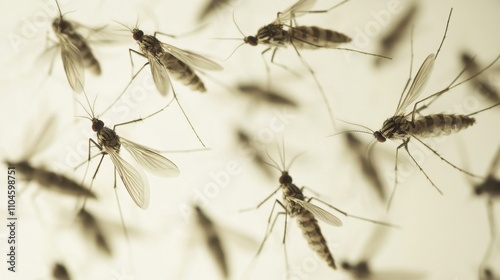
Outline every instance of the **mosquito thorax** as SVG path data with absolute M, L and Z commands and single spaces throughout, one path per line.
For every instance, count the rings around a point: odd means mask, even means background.
M 142 38 L 144 34 L 144 32 L 143 31 L 136 28 L 135 27 L 132 31 L 133 35 L 133 39 L 137 41 L 140 40 L 138 41 L 142 40 Z
M 258 43 L 257 38 L 253 36 L 248 36 L 244 38 L 244 42 L 252 46 L 256 46 Z
M 100 120 L 96 118 L 93 118 L 92 121 L 92 130 L 95 132 L 97 132 L 101 130 L 104 126 L 104 125 L 103 121 Z
M 287 171 L 283 171 L 282 174 L 279 179 L 279 183 L 282 184 L 291 184 L 292 182 L 292 177 L 289 175 Z

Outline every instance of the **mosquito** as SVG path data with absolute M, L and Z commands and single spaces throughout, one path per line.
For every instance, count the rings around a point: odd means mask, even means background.
M 498 172 L 500 165 L 500 146 L 497 152 L 491 163 L 488 174 L 486 178 L 482 183 L 475 186 L 474 189 L 474 193 L 479 196 L 485 196 L 487 199 L 487 209 L 490 231 L 490 239 L 489 243 L 488 248 L 484 256 L 480 266 L 480 275 L 487 274 L 488 266 L 487 268 L 487 263 L 491 256 L 495 245 L 497 235 L 496 230 L 496 221 L 494 213 L 494 200 L 498 200 L 500 197 L 500 180 L 496 176 Z M 479 279 L 484 279 L 481 275 Z M 487 278 L 485 275 L 486 279 L 494 279 L 492 278 Z
M 85 235 L 89 237 L 97 247 L 100 251 L 109 256 L 112 254 L 112 251 L 109 243 L 105 235 L 103 230 L 98 222 L 94 216 L 94 215 L 82 208 L 78 213 L 77 218 L 80 223 L 82 229 L 85 233 Z
M 335 129 L 335 123 L 332 110 L 327 97 L 312 68 L 304 59 L 298 50 L 324 48 L 344 50 L 375 56 L 380 56 L 356 50 L 338 47 L 339 45 L 351 42 L 351 38 L 343 33 L 314 26 L 297 26 L 297 24 L 292 24 L 296 17 L 308 13 L 325 13 L 345 3 L 350 0 L 345 0 L 338 4 L 325 10 L 319 11 L 311 11 L 310 8 L 315 4 L 316 0 L 299 0 L 283 12 L 278 12 L 277 17 L 273 22 L 260 28 L 255 36 L 245 36 L 236 23 L 233 16 L 233 20 L 239 31 L 244 37 L 244 42 L 240 46 L 245 43 L 252 46 L 263 45 L 268 47 L 260 54 L 264 58 L 264 54 L 272 50 L 271 63 L 290 71 L 285 65 L 275 63 L 274 59 L 279 48 L 293 47 L 302 64 L 307 68 L 313 78 L 327 109 L 331 124 Z M 270 70 L 265 58 L 264 62 L 268 76 L 268 85 L 270 84 L 269 75 Z
M 384 186 L 378 172 L 375 167 L 371 158 L 369 154 L 363 152 L 363 144 L 359 138 L 355 134 L 351 132 L 347 132 L 345 135 L 348 146 L 352 153 L 356 154 L 357 158 L 362 170 L 362 172 L 366 179 L 371 182 L 373 186 L 376 193 L 381 201 L 386 201 L 386 195 Z
M 252 159 L 252 160 L 259 168 L 268 178 L 272 178 L 273 174 L 272 170 L 265 162 L 265 157 L 261 151 L 256 147 L 255 141 L 251 139 L 251 137 L 248 132 L 241 128 L 237 128 L 236 133 L 236 137 L 239 143 L 239 148 L 244 154 L 246 156 Z
M 82 197 L 96 199 L 96 195 L 91 191 L 73 179 L 57 172 L 47 169 L 46 167 L 34 165 L 28 157 L 28 155 L 33 156 L 44 149 L 52 143 L 53 137 L 56 133 L 55 117 L 53 114 L 42 127 L 44 128 L 39 135 L 34 137 L 36 142 L 32 144 L 30 148 L 24 150 L 23 154 L 18 161 L 10 160 L 5 160 L 5 163 L 9 166 L 14 166 L 21 177 L 29 181 L 34 181 L 41 187 L 47 190 L 66 195 L 76 197 Z
M 200 207 L 197 205 L 193 207 L 195 210 L 197 223 L 204 234 L 206 241 L 207 246 L 213 257 L 215 259 L 220 270 L 226 280 L 229 276 L 229 272 L 227 259 L 226 254 L 217 229 L 212 221 Z
M 147 209 L 149 202 L 149 188 L 147 179 L 130 164 L 123 159 L 120 154 L 122 145 L 141 166 L 152 174 L 163 177 L 177 177 L 179 174 L 179 170 L 173 162 L 161 155 L 156 151 L 117 135 L 115 131 L 116 127 L 145 120 L 161 112 L 170 105 L 171 101 L 163 108 L 145 117 L 114 125 L 112 129 L 106 127 L 102 121 L 95 116 L 94 109 L 85 95 L 90 112 L 80 103 L 81 106 L 90 117 L 84 117 L 92 121 L 92 130 L 97 134 L 97 142 L 89 137 L 89 147 L 88 162 L 91 158 L 90 148 L 94 145 L 102 152 L 94 156 L 101 155 L 100 161 L 92 178 L 93 183 L 105 155 L 109 156 L 115 168 L 115 180 L 114 185 L 116 193 L 116 173 L 117 171 L 126 189 L 136 205 L 143 209 Z
M 264 88 L 255 84 L 240 84 L 237 88 L 242 94 L 249 97 L 254 99 L 254 100 L 267 103 L 271 105 L 288 106 L 288 107 L 297 108 L 298 104 L 293 100 L 285 96 L 282 93 Z
M 474 88 L 477 88 L 483 97 L 484 97 L 492 103 L 500 103 L 500 94 L 496 88 L 485 78 L 477 78 L 472 81 Z M 480 67 L 477 62 L 474 61 L 474 57 L 468 53 L 466 52 L 461 54 L 461 60 L 465 67 L 466 66 L 469 73 L 474 73 L 479 71 Z
M 295 185 L 288 171 L 291 166 L 297 157 L 293 158 L 287 167 L 285 164 L 285 153 L 283 144 L 283 151 L 279 153 L 281 162 L 281 166 L 268 155 L 272 162 L 267 164 L 281 172 L 279 179 L 280 186 L 276 189 L 254 208 L 243 209 L 242 211 L 258 209 L 281 189 L 283 202 L 277 199 L 275 200 L 269 216 L 265 236 L 257 252 L 256 257 L 260 254 L 266 241 L 273 229 L 278 217 L 284 214 L 285 218 L 285 223 L 283 240 L 287 270 L 288 274 L 288 261 L 285 243 L 288 218 L 296 218 L 298 227 L 300 228 L 311 249 L 316 252 L 319 257 L 326 262 L 327 265 L 333 269 L 337 269 L 336 263 L 319 226 L 318 219 L 330 225 L 338 227 L 343 225 L 342 221 L 334 215 L 320 207 L 311 203 L 313 199 L 331 208 L 347 217 L 351 217 L 376 224 L 393 227 L 391 224 L 373 220 L 358 216 L 352 215 L 315 197 L 306 197 L 303 192 L 305 187 L 300 188 Z M 285 211 L 277 213 L 273 221 L 271 221 L 275 209 L 277 205 Z
M 214 14 L 217 10 L 221 10 L 226 7 L 231 5 L 229 3 L 233 1 L 231 0 L 207 0 L 204 2 L 206 2 L 200 10 L 199 15 L 198 13 L 197 19 L 200 23 L 201 22 L 207 19 Z
M 203 142 L 196 132 L 179 101 L 175 90 L 170 81 L 170 76 L 195 91 L 205 92 L 206 90 L 204 83 L 196 73 L 194 68 L 198 69 L 215 70 L 223 70 L 222 66 L 215 62 L 203 56 L 190 51 L 184 50 L 160 41 L 156 37 L 157 34 L 171 37 L 175 36 L 159 32 L 155 32 L 153 36 L 144 34 L 144 32 L 136 27 L 131 29 L 120 23 L 118 23 L 130 30 L 133 38 L 139 46 L 140 51 L 129 49 L 130 60 L 133 68 L 132 52 L 148 60 L 132 77 L 130 81 L 122 92 L 118 97 L 117 100 L 124 94 L 132 82 L 143 69 L 146 65 L 150 65 L 154 83 L 161 95 L 165 96 L 172 90 L 175 100 L 193 131 L 202 145 L 205 146 Z M 111 108 L 111 106 L 104 111 L 105 112 Z
M 416 2 L 412 2 L 411 6 L 407 9 L 404 14 L 399 17 L 397 21 L 391 24 L 391 27 L 384 35 L 379 42 L 380 46 L 380 53 L 385 56 L 389 56 L 393 53 L 394 49 L 402 40 L 401 40 L 409 28 L 414 19 L 418 13 L 419 8 Z M 384 60 L 379 57 L 377 57 L 375 61 L 375 65 L 379 67 Z
M 54 280 L 71 280 L 72 278 L 65 265 L 59 262 L 57 262 L 53 265 L 52 272 L 52 276 Z
M 66 76 L 71 87 L 75 92 L 80 93 L 83 91 L 84 79 L 85 81 L 84 72 L 85 68 L 89 70 L 96 75 L 101 75 L 101 68 L 99 62 L 95 57 L 87 41 L 81 34 L 77 32 L 77 28 L 82 26 L 81 24 L 64 19 L 58 2 L 55 0 L 59 13 L 59 17 L 55 18 L 52 23 L 52 27 L 59 41 L 56 46 L 60 46 L 61 50 L 61 56 Z M 51 73 L 53 65 L 51 64 L 49 73 L 50 71 Z

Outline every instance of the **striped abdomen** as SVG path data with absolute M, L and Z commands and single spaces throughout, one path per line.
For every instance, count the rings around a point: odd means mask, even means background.
M 165 52 L 160 59 L 161 63 L 169 70 L 169 74 L 173 76 L 177 80 L 181 82 L 185 85 L 196 91 L 205 92 L 206 89 L 203 83 L 196 73 L 186 64 L 174 56 L 167 52 Z
M 338 32 L 314 26 L 299 26 L 293 28 L 289 30 L 290 37 L 293 42 L 292 42 L 297 48 L 306 49 L 310 49 L 326 47 L 336 47 L 342 43 L 349 43 L 352 39 L 346 35 Z
M 436 137 L 444 135 L 448 135 L 459 131 L 464 129 L 474 124 L 476 119 L 464 115 L 444 114 L 432 114 L 427 116 L 422 116 L 416 119 L 410 129 L 409 133 L 413 134 L 413 135 L 425 138 L 428 137 Z
M 82 36 L 75 32 L 68 34 L 66 34 L 71 42 L 72 43 L 77 47 L 80 52 L 83 59 L 84 65 L 84 67 L 88 69 L 93 73 L 96 75 L 100 75 L 101 73 L 101 68 L 99 63 L 93 54 L 90 48 L 83 38 Z
M 327 243 L 322 233 L 317 221 L 311 212 L 307 211 L 306 209 L 302 209 L 301 213 L 298 214 L 294 217 L 297 219 L 297 223 L 312 250 L 314 250 L 328 265 L 334 269 L 336 269 L 336 265 L 332 255 L 328 248 Z

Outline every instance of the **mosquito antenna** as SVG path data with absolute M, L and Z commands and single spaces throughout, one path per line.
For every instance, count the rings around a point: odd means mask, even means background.
M 362 133 L 366 134 L 373 135 L 373 132 L 369 132 L 362 130 L 344 130 L 346 131 L 341 131 L 328 136 L 326 137 L 331 137 L 336 136 L 341 134 L 350 133 Z
M 363 128 L 369 131 L 373 134 L 374 132 L 373 130 L 366 126 L 354 123 L 353 123 L 339 119 L 338 120 L 340 121 L 347 124 L 352 125 Z
M 58 2 L 59 1 L 55 0 L 56 4 L 57 7 L 60 15 L 61 20 L 63 16 Z
M 264 161 L 267 164 L 275 168 L 281 172 L 284 171 L 280 169 L 278 164 L 277 163 L 270 155 L 267 149 L 267 147 L 265 150 L 267 155 L 274 165 L 272 165 Z
M 235 25 L 240 33 L 243 37 L 246 37 L 244 33 L 242 32 L 235 19 L 235 10 L 233 10 L 232 17 L 232 19 Z
M 88 114 L 92 117 L 96 116 L 94 114 L 94 112 L 90 103 L 87 95 L 85 89 L 84 91 L 84 95 L 86 99 L 87 103 L 92 114 L 90 114 L 92 115 Z M 88 113 L 87 109 L 86 112 Z
M 76 101 L 79 105 L 80 103 L 80 105 L 89 116 L 92 116 L 82 103 L 77 99 L 75 98 Z M 86 118 L 90 119 L 91 118 L 85 117 Z
M 133 30 L 126 25 L 122 23 L 115 20 L 113 20 L 114 22 L 126 28 L 128 32 L 129 31 L 131 31 Z
M 247 43 L 242 42 L 244 43 L 242 43 L 239 45 L 238 46 L 238 47 L 234 49 L 228 57 L 223 60 L 223 61 L 227 61 L 230 57 L 231 58 L 234 53 L 242 46 L 246 44 Z M 237 39 L 240 40 L 242 39 Z M 216 37 L 215 39 L 217 39 Z M 231 40 L 230 38 L 229 40 Z
M 366 159 L 370 159 L 371 158 L 371 154 L 373 150 L 374 146 L 378 141 L 374 141 L 377 139 L 375 138 L 373 139 L 372 139 L 365 150 L 365 152 L 364 156 Z M 370 161 L 371 163 L 371 160 Z
M 436 53 L 435 59 L 437 59 L 437 58 L 442 46 L 444 43 L 447 33 L 449 25 L 453 10 L 453 8 L 451 8 L 449 14 L 444 34 L 438 49 Z
M 306 153 L 307 152 L 304 152 L 300 153 L 293 157 L 289 164 L 288 165 L 286 170 L 289 170 L 294 162 L 295 162 L 295 160 Z
M 282 167 L 285 169 L 283 170 L 288 170 L 285 165 L 286 165 L 286 159 L 285 144 L 284 137 L 282 134 L 282 152 L 283 156 L 282 163 Z

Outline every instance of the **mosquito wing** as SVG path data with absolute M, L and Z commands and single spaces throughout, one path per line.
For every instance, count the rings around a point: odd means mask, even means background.
M 303 13 L 299 13 L 298 15 L 293 14 L 296 12 L 304 12 L 310 10 L 310 9 L 316 2 L 316 0 L 298 0 L 297 2 L 290 7 L 284 11 L 279 13 L 278 14 L 277 18 L 273 21 L 273 24 L 280 24 L 284 23 L 297 16 L 303 15 Z
M 150 54 L 145 55 L 148 59 L 150 65 L 153 78 L 155 84 L 157 88 L 160 93 L 161 94 L 165 96 L 169 92 L 170 88 L 170 79 L 168 75 L 166 67 L 162 64 L 160 62 L 157 58 Z
M 410 104 L 416 100 L 421 93 L 425 87 L 432 71 L 435 59 L 435 54 L 430 54 L 423 63 L 418 71 L 412 84 L 407 94 L 397 109 L 395 115 L 403 114 L 405 110 Z
M 122 159 L 118 153 L 114 150 L 106 147 L 104 147 L 105 150 L 109 155 L 119 175 L 129 194 L 137 205 L 138 206 L 143 209 L 147 209 L 149 202 L 149 189 L 147 180 L 131 165 Z M 124 140 L 121 138 L 122 142 Z
M 185 50 L 181 49 L 165 43 L 161 43 L 164 49 L 180 60 L 189 65 L 194 67 L 209 70 L 221 70 L 224 68 L 217 63 L 201 55 Z
M 65 72 L 69 83 L 72 88 L 75 92 L 79 93 L 83 91 L 84 77 L 84 67 L 83 58 L 78 48 L 65 37 L 66 36 L 59 36 L 61 45 L 61 56 Z
M 121 143 L 130 153 L 139 164 L 153 174 L 158 176 L 165 177 L 176 177 L 180 174 L 179 170 L 175 164 L 171 161 L 150 148 L 141 145 L 121 137 Z
M 321 208 L 315 205 L 310 203 L 303 200 L 298 199 L 294 197 L 289 197 L 292 201 L 298 204 L 304 208 L 312 213 L 315 217 L 324 222 L 334 226 L 341 226 L 343 225 L 342 221 L 332 214 Z

